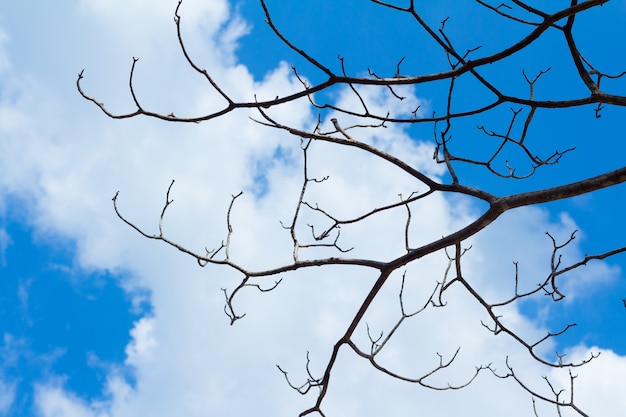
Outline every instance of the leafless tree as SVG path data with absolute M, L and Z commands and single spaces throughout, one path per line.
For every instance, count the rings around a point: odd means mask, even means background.
M 232 324 L 244 316 L 235 307 L 235 299 L 242 290 L 252 287 L 262 291 L 274 290 L 286 273 L 306 268 L 333 265 L 365 268 L 376 271 L 377 278 L 335 345 L 322 375 L 312 375 L 307 362 L 308 380 L 296 385 L 280 367 L 289 385 L 302 394 L 318 391 L 312 406 L 300 415 L 323 414 L 324 399 L 332 387 L 331 378 L 341 349 L 351 351 L 390 377 L 438 390 L 467 387 L 481 372 L 490 372 L 499 378 L 514 380 L 534 398 L 554 405 L 559 415 L 564 408 L 583 416 L 588 415 L 576 405 L 573 390 L 576 368 L 595 358 L 594 354 L 581 362 L 568 362 L 560 355 L 554 360 L 538 354 L 540 344 L 566 331 L 573 323 L 538 340 L 529 340 L 516 332 L 500 315 L 502 308 L 532 297 L 548 295 L 555 303 L 566 296 L 559 284 L 564 275 L 593 261 L 605 259 L 626 251 L 626 246 L 616 246 L 565 265 L 561 259 L 562 250 L 575 239 L 575 232 L 563 243 L 548 233 L 553 248 L 549 270 L 536 286 L 523 290 L 516 270 L 509 299 L 489 300 L 463 273 L 463 256 L 470 247 L 465 243 L 508 210 L 566 199 L 619 185 L 626 180 L 626 167 L 553 186 L 536 188 L 501 196 L 473 186 L 467 165 L 517 184 L 544 169 L 558 170 L 557 164 L 574 150 L 572 146 L 541 156 L 534 149 L 543 138 L 531 128 L 538 115 L 575 108 L 589 108 L 590 120 L 601 117 L 605 106 L 626 107 L 626 96 L 610 91 L 620 89 L 620 79 L 626 72 L 609 74 L 589 60 L 579 48 L 580 37 L 594 34 L 576 32 L 577 22 L 591 12 L 596 13 L 608 0 L 574 1 L 555 11 L 545 11 L 518 0 L 502 3 L 476 0 L 474 7 L 488 19 L 503 21 L 526 33 L 499 50 L 487 45 L 456 46 L 465 42 L 448 35 L 453 19 L 431 22 L 423 15 L 420 3 L 413 0 L 395 1 L 370 0 L 378 6 L 404 16 L 410 27 L 441 54 L 427 57 L 423 67 L 430 70 L 413 73 L 403 58 L 396 63 L 371 63 L 389 67 L 388 76 L 370 69 L 365 75 L 351 75 L 343 58 L 339 57 L 337 71 L 290 40 L 273 20 L 266 0 L 260 0 L 269 27 L 297 59 L 304 60 L 307 74 L 293 65 L 293 72 L 302 85 L 298 92 L 266 100 L 235 101 L 190 54 L 181 33 L 180 1 L 174 15 L 179 44 L 189 65 L 205 79 L 217 96 L 223 99 L 223 108 L 195 117 L 178 117 L 171 113 L 158 113 L 143 107 L 132 83 L 138 61 L 133 59 L 130 75 L 130 94 L 137 109 L 127 114 L 116 114 L 82 89 L 83 71 L 76 79 L 79 93 L 113 119 L 147 116 L 169 122 L 204 123 L 240 109 L 256 109 L 258 127 L 286 131 L 300 140 L 303 160 L 302 185 L 291 221 L 281 224 L 293 241 L 292 262 L 269 269 L 253 270 L 231 258 L 230 248 L 232 233 L 231 210 L 242 193 L 233 196 L 227 215 L 228 234 L 219 248 L 198 252 L 168 238 L 163 231 L 163 218 L 172 201 L 168 188 L 157 235 L 143 231 L 118 210 L 118 194 L 112 199 L 117 216 L 146 238 L 159 240 L 195 258 L 200 265 L 223 265 L 240 272 L 241 281 L 225 293 L 225 311 Z M 510 366 L 504 372 L 486 364 L 477 365 L 475 373 L 460 385 L 434 385 L 429 378 L 452 364 L 458 356 L 441 357 L 429 371 L 417 377 L 386 368 L 378 357 L 401 324 L 426 310 L 446 306 L 445 295 L 450 289 L 460 287 L 483 308 L 492 322 L 482 324 L 489 332 L 515 340 L 535 360 L 549 368 L 568 368 L 572 385 L 567 398 L 546 379 L 549 395 L 532 388 Z M 324 185 L 307 170 L 311 146 L 320 142 L 357 149 L 375 157 L 414 180 L 419 191 L 373 207 L 363 208 L 359 215 L 345 219 L 306 199 L 311 187 Z M 412 207 L 437 194 L 459 195 L 482 203 L 483 211 L 474 221 L 437 240 L 414 246 L 410 232 Z M 396 156 L 358 138 L 367 129 L 383 129 L 392 125 L 430 126 L 433 132 L 434 160 L 446 167 L 446 181 L 440 183 Z M 402 236 L 405 251 L 391 260 L 350 258 L 350 248 L 343 248 L 341 230 L 349 234 L 349 226 L 394 210 L 402 210 L 407 222 Z M 379 337 L 370 336 L 370 346 L 365 348 L 354 341 L 355 330 L 361 325 L 368 310 L 393 273 L 403 274 L 398 322 Z M 408 117 L 371 110 L 363 88 L 385 89 L 402 103 L 401 86 L 425 86 L 436 85 L 443 93 L 439 107 L 427 115 L 417 109 L 407 109 Z M 551 89 L 550 77 L 555 73 L 549 65 L 529 75 L 526 68 L 538 66 L 527 58 L 514 60 L 547 36 L 557 37 L 568 62 L 554 62 L 577 75 L 569 97 Z M 409 311 L 403 296 L 406 269 L 435 253 L 444 253 L 449 264 L 421 307 Z M 317 125 L 310 131 L 287 125 L 271 115 L 271 109 L 299 100 L 307 100 L 319 115 Z M 336 87 L 347 87 L 360 106 L 345 109 L 328 101 L 323 93 Z M 511 62 L 525 64 L 508 77 L 524 83 L 523 93 L 492 75 Z M 303 257 L 304 249 L 324 247 L 337 251 L 332 257 Z M 310 234 L 302 234 L 304 212 L 317 214 L 324 221 L 304 227 Z M 460 100 L 465 94 L 477 97 L 473 107 L 466 107 L 469 100 Z M 260 282 L 263 277 L 276 277 L 275 284 L 268 287 Z M 461 130 L 463 138 L 452 140 L 452 132 Z M 507 111 L 509 116 L 503 126 L 496 126 Z M 488 145 L 477 145 L 479 137 L 489 139 Z M 610 139 L 604 137 L 602 146 L 610 148 Z M 414 41 L 407 51 L 419 49 Z M 489 119 L 496 111 L 500 120 Z M 494 120 L 492 128 L 483 121 Z M 545 8 L 555 9 L 553 2 Z

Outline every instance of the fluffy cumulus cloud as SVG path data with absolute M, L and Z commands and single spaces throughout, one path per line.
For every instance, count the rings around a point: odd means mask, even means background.
M 563 372 L 551 372 L 547 377 L 566 388 L 570 386 L 572 376 L 574 380 L 574 394 L 576 399 L 581 405 L 586 406 L 585 411 L 590 415 L 618 415 L 626 406 L 626 399 L 616 391 L 616 385 L 621 381 L 626 370 L 626 358 L 616 355 L 613 351 L 594 346 L 590 347 L 579 345 L 567 351 L 568 357 L 574 360 L 588 360 L 591 352 L 599 356 L 584 366 L 574 370 L 571 374 Z M 567 390 L 563 393 L 563 398 L 567 399 L 571 391 Z
M 44 74 L 11 75 L 0 105 L 0 191 L 28 206 L 28 217 L 40 233 L 76 241 L 80 268 L 128 272 L 128 278 L 119 283 L 138 302 L 148 293 L 151 310 L 133 324 L 124 364 L 111 365 L 99 398 L 80 398 L 64 387 L 62 376 L 36 385 L 36 411 L 43 417 L 121 417 L 143 415 L 244 415 L 293 416 L 310 405 L 311 398 L 299 396 L 289 388 L 274 365 L 279 363 L 296 383 L 305 380 L 306 351 L 310 351 L 311 369 L 317 375 L 375 276 L 367 270 L 333 267 L 290 273 L 274 292 L 244 291 L 234 304 L 247 317 L 231 327 L 222 312 L 224 300 L 220 288 L 233 288 L 241 277 L 231 270 L 210 266 L 203 269 L 182 253 L 143 238 L 115 217 L 110 200 L 119 189 L 118 202 L 122 214 L 148 233 L 156 233 L 169 182 L 176 179 L 169 197 L 175 200 L 165 215 L 163 229 L 170 238 L 197 252 L 218 247 L 227 234 L 226 215 L 231 196 L 243 190 L 232 211 L 232 258 L 258 268 L 276 266 L 291 259 L 290 237 L 278 221 L 290 222 L 303 177 L 300 139 L 255 124 L 244 110 L 200 125 L 172 125 L 142 118 L 111 122 L 90 104 L 73 96 L 60 96 L 44 87 Z M 122 74 L 106 75 L 123 48 L 125 36 L 143 56 L 137 71 L 138 89 L 158 111 L 191 114 L 214 111 L 224 102 L 181 62 L 172 32 L 172 1 L 85 1 L 80 2 L 84 22 L 97 24 L 96 30 L 85 33 L 101 51 L 92 57 L 82 85 L 88 94 L 101 97 L 112 112 L 129 110 L 130 96 L 113 84 L 127 82 Z M 532 363 L 512 340 L 491 335 L 480 323 L 487 315 L 460 290 L 447 293 L 447 308 L 430 310 L 406 323 L 380 357 L 387 366 L 411 376 L 425 373 L 439 362 L 438 353 L 448 360 L 460 346 L 458 362 L 432 379 L 433 385 L 460 384 L 472 375 L 475 365 L 491 363 L 504 372 L 507 354 L 514 365 L 528 371 L 531 386 L 539 386 L 547 370 Z M 419 408 L 426 415 L 457 415 L 466 414 L 528 416 L 530 396 L 485 372 L 468 389 L 452 392 L 434 392 L 389 379 L 346 351 L 341 354 L 327 401 L 329 415 L 400 415 Z M 315 143 L 310 146 L 310 176 L 329 179 L 312 185 L 307 200 L 345 218 L 423 190 L 420 184 L 359 151 Z M 236 59 L 236 41 L 248 30 L 226 1 L 185 1 L 182 12 L 190 47 L 234 98 L 268 97 L 294 90 L 299 84 L 284 63 L 258 81 Z M 567 216 L 552 222 L 543 210 L 529 209 L 505 216 L 486 235 L 476 237 L 467 256 L 466 275 L 493 300 L 508 297 L 513 281 L 512 261 L 526 261 L 524 273 L 541 276 L 546 272 L 531 262 L 547 253 L 538 243 L 548 229 L 560 237 L 574 226 Z M 355 248 L 352 255 L 386 260 L 403 252 L 404 208 L 359 225 L 346 226 L 339 244 Z M 468 201 L 432 196 L 413 208 L 412 245 L 422 244 L 473 220 L 478 212 Z M 624 358 L 605 351 L 581 376 L 577 398 L 596 415 L 610 415 L 618 387 L 602 376 L 625 367 Z M 372 131 L 363 129 L 359 137 L 437 177 L 443 171 L 432 163 L 432 147 L 397 127 Z M 442 253 L 425 258 L 407 271 L 407 308 L 418 308 L 443 275 L 448 261 Z M 400 275 L 394 276 L 367 317 L 372 333 L 387 332 L 399 316 Z M 297 103 L 271 113 L 284 124 L 311 127 L 316 121 L 306 103 Z M 512 307 L 502 314 L 528 338 L 541 338 L 547 330 L 542 321 L 533 321 Z M 389 93 L 363 91 L 371 105 L 396 112 L 414 110 L 421 102 L 407 89 L 409 104 L 401 108 Z M 13 401 L 11 383 L 0 381 L 0 415 Z M 356 340 L 364 350 L 369 344 L 365 327 L 358 329 Z M 11 65 L 0 52 L 0 71 L 10 72 Z M 585 357 L 590 349 L 580 346 L 570 356 Z M 346 92 L 336 98 L 345 105 L 355 98 Z M 595 395 L 599 383 L 610 400 L 604 401 Z M 0 232 L 0 255 L 10 238 Z M 567 387 L 563 374 L 555 371 L 552 378 Z M 309 214 L 309 221 L 323 223 L 321 217 Z M 580 254 L 574 241 L 572 257 Z M 301 258 L 315 255 L 302 250 Z
M 56 387 L 52 385 L 36 387 L 36 393 L 37 401 L 36 406 L 41 414 L 56 417 L 66 416 L 73 417 L 88 417 L 96 415 L 91 408 L 78 398 L 70 393 L 64 392 L 61 387 Z

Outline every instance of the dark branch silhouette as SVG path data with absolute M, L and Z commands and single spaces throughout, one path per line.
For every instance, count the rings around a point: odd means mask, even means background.
M 224 289 L 226 315 L 232 323 L 246 316 L 235 308 L 234 301 L 240 292 L 252 286 L 263 293 L 279 286 L 283 274 L 305 268 L 336 265 L 368 268 L 377 272 L 377 278 L 335 345 L 321 375 L 313 375 L 307 352 L 305 381 L 299 384 L 289 379 L 287 371 L 279 367 L 289 385 L 300 394 L 315 394 L 313 405 L 300 416 L 316 413 L 324 417 L 323 402 L 332 385 L 331 378 L 341 349 L 347 349 L 387 376 L 435 390 L 456 390 L 471 384 L 481 372 L 489 371 L 498 378 L 511 379 L 533 397 L 533 409 L 536 415 L 535 399 L 555 405 L 558 413 L 565 407 L 582 416 L 588 415 L 575 404 L 573 368 L 584 365 L 598 355 L 594 354 L 579 362 L 564 361 L 562 354 L 552 358 L 543 356 L 538 348 L 542 343 L 563 333 L 576 324 L 567 322 L 559 331 L 549 332 L 537 340 L 524 337 L 500 315 L 501 308 L 537 296 L 548 296 L 556 303 L 567 296 L 560 284 L 563 276 L 590 262 L 606 259 L 626 251 L 626 246 L 609 248 L 602 253 L 587 255 L 569 264 L 562 261 L 562 252 L 576 237 L 575 230 L 565 242 L 559 242 L 547 231 L 552 247 L 551 260 L 544 276 L 532 290 L 520 290 L 520 275 L 515 262 L 515 283 L 508 298 L 496 301 L 487 299 L 464 274 L 462 258 L 470 249 L 466 242 L 508 211 L 574 197 L 613 187 L 626 181 L 626 166 L 580 180 L 563 181 L 560 185 L 500 196 L 471 185 L 459 169 L 469 166 L 510 181 L 520 181 L 534 176 L 539 170 L 552 169 L 575 150 L 573 146 L 540 156 L 534 150 L 532 126 L 538 113 L 585 106 L 595 106 L 590 112 L 598 119 L 605 106 L 626 107 L 626 97 L 618 91 L 611 91 L 611 81 L 624 76 L 626 71 L 611 75 L 596 66 L 580 52 L 575 34 L 576 18 L 604 4 L 609 0 L 571 1 L 570 6 L 550 14 L 517 0 L 497 5 L 478 0 L 475 5 L 488 15 L 528 29 L 527 34 L 506 47 L 483 56 L 480 44 L 462 51 L 445 27 L 451 23 L 447 18 L 435 25 L 426 21 L 417 2 L 409 0 L 408 6 L 377 0 L 372 3 L 407 16 L 437 47 L 447 66 L 430 73 L 413 73 L 403 65 L 405 57 L 395 63 L 391 76 L 379 75 L 370 69 L 365 76 L 349 75 L 343 58 L 339 57 L 341 71 L 337 72 L 284 35 L 265 1 L 260 0 L 268 25 L 290 52 L 303 59 L 322 82 L 310 84 L 302 70 L 292 67 L 294 76 L 300 83 L 300 90 L 284 96 L 263 100 L 236 101 L 208 72 L 197 64 L 186 47 L 181 31 L 183 21 L 180 1 L 174 13 L 178 40 L 186 61 L 210 86 L 224 104 L 218 111 L 187 117 L 176 117 L 173 112 L 155 112 L 144 107 L 134 88 L 135 71 L 139 61 L 133 58 L 129 79 L 130 95 L 136 110 L 119 115 L 84 91 L 85 72 L 81 71 L 76 81 L 79 93 L 97 106 L 109 117 L 117 119 L 145 116 L 170 122 L 193 123 L 206 122 L 240 109 L 256 109 L 259 129 L 275 129 L 287 132 L 300 140 L 303 164 L 302 181 L 293 216 L 281 225 L 291 236 L 293 261 L 262 270 L 251 269 L 232 258 L 230 251 L 233 235 L 230 212 L 243 192 L 233 195 L 226 216 L 227 235 L 216 248 L 199 252 L 169 239 L 163 229 L 164 217 L 172 203 L 173 180 L 167 191 L 156 235 L 141 229 L 121 213 L 118 194 L 112 200 L 118 217 L 146 238 L 161 241 L 195 258 L 200 266 L 223 265 L 238 271 L 242 277 L 232 290 Z M 430 309 L 445 308 L 444 294 L 452 288 L 462 288 L 467 296 L 482 306 L 490 321 L 482 323 L 485 329 L 500 337 L 509 337 L 525 350 L 530 357 L 547 368 L 568 368 L 571 385 L 564 394 L 546 378 L 547 392 L 531 388 L 507 361 L 507 371 L 501 374 L 490 364 L 476 364 L 475 371 L 459 384 L 438 385 L 430 378 L 458 360 L 459 346 L 453 355 L 421 358 L 431 369 L 420 375 L 407 375 L 384 364 L 379 355 L 405 322 Z M 309 171 L 310 148 L 321 142 L 352 149 L 368 154 L 414 180 L 417 190 L 395 201 L 361 209 L 359 214 L 346 218 L 308 199 L 310 187 L 323 187 L 327 177 L 315 178 Z M 512 95 L 483 71 L 486 67 L 493 68 L 528 48 L 548 33 L 562 36 L 563 44 L 585 93 L 578 96 L 564 98 L 554 95 L 545 82 L 554 72 L 549 66 L 530 75 L 522 67 L 518 75 L 528 86 L 523 95 Z M 436 240 L 416 245 L 411 234 L 412 207 L 436 194 L 464 196 L 482 204 L 483 211 L 474 221 Z M 365 131 L 396 125 L 426 125 L 433 125 L 433 159 L 446 168 L 446 181 L 440 182 L 398 157 L 360 138 Z M 406 210 L 406 224 L 402 235 L 405 251 L 390 260 L 350 257 L 352 248 L 343 244 L 346 227 L 395 209 Z M 406 108 L 403 114 L 374 111 L 363 92 L 365 87 L 383 89 L 402 104 L 405 97 L 399 93 L 400 86 L 420 86 L 434 83 L 446 83 L 445 105 L 428 115 L 415 108 Z M 391 328 L 374 336 L 367 330 L 370 345 L 364 348 L 355 342 L 355 332 L 380 292 L 393 274 L 402 273 L 397 320 Z M 448 264 L 441 278 L 417 308 L 409 308 L 403 295 L 407 268 L 436 252 L 446 253 Z M 495 109 L 508 109 L 510 117 L 503 126 L 489 126 L 481 122 L 472 132 L 464 134 L 472 141 L 475 133 L 497 145 L 476 147 L 481 156 L 466 154 L 467 147 L 457 146 L 452 140 L 452 132 L 457 123 L 484 115 L 493 125 L 502 121 L 488 118 Z M 319 113 L 317 126 L 308 131 L 282 122 L 270 114 L 270 109 L 304 99 Z M 474 107 L 464 108 L 457 105 L 458 97 L 467 93 L 460 89 L 459 82 L 470 79 L 488 100 L 476 100 Z M 343 87 L 353 95 L 358 105 L 349 109 L 327 101 L 323 92 L 337 86 Z M 318 223 L 305 223 L 304 213 L 314 213 L 325 220 Z M 335 254 L 329 257 L 315 257 L 315 247 L 333 250 Z M 273 285 L 263 286 L 258 278 L 278 276 Z M 302 224 L 311 234 L 301 235 Z M 515 159 L 508 159 L 512 152 L 518 152 Z

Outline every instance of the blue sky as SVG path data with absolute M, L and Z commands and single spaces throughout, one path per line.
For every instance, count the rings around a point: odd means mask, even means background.
M 365 290 L 371 273 L 333 269 L 297 272 L 271 294 L 244 293 L 236 305 L 249 315 L 231 328 L 223 312 L 223 287 L 233 288 L 239 276 L 219 267 L 199 269 L 193 260 L 156 242 L 143 239 L 115 217 L 110 200 L 118 190 L 122 212 L 151 233 L 156 231 L 167 185 L 175 178 L 174 203 L 166 218 L 165 232 L 195 251 L 218 246 L 225 235 L 225 215 L 231 195 L 245 191 L 233 212 L 235 230 L 233 252 L 242 262 L 261 267 L 290 260 L 289 240 L 277 221 L 289 219 L 299 189 L 300 159 L 297 140 L 253 123 L 244 111 L 201 125 L 173 125 L 147 119 L 113 121 L 78 95 L 74 85 L 77 73 L 85 67 L 84 89 L 116 112 L 133 111 L 126 80 L 133 56 L 138 56 L 137 90 L 146 104 L 164 113 L 199 114 L 220 104 L 200 78 L 185 66 L 177 46 L 172 16 L 176 1 L 77 0 L 54 4 L 7 3 L 0 12 L 0 333 L 0 416 L 261 415 L 295 415 L 313 401 L 291 391 L 273 365 L 278 364 L 303 379 L 305 352 L 312 351 L 313 367 L 320 367 Z M 466 271 L 487 294 L 502 298 L 512 289 L 514 261 L 519 261 L 521 277 L 531 286 L 545 274 L 551 245 L 545 231 L 562 241 L 578 228 L 577 238 L 564 252 L 566 262 L 623 245 L 626 226 L 622 216 L 626 188 L 622 185 L 586 196 L 508 214 L 471 242 Z M 575 320 L 578 326 L 545 348 L 575 357 L 602 350 L 601 359 L 581 372 L 577 397 L 595 416 L 626 408 L 617 379 L 626 372 L 625 258 L 623 254 L 572 273 L 563 284 L 569 297 L 552 307 L 541 301 L 528 301 L 505 312 L 524 334 L 541 335 Z M 338 68 L 337 54 L 344 57 L 349 72 L 390 74 L 404 55 L 403 71 L 430 71 L 437 67 L 436 51 L 403 16 L 367 2 L 354 0 L 297 2 L 267 1 L 276 22 L 298 45 L 332 68 Z M 298 87 L 287 65 L 292 63 L 313 82 L 322 78 L 272 36 L 257 1 L 186 0 L 181 10 L 184 32 L 191 52 L 235 97 L 270 96 Z M 576 146 L 556 167 L 543 168 L 530 181 L 497 180 L 475 169 L 458 168 L 468 183 L 501 194 L 570 182 L 623 166 L 623 109 L 607 107 L 596 120 L 592 107 L 538 115 L 533 126 L 533 147 L 541 154 Z M 422 411 L 456 415 L 464 410 L 481 410 L 481 415 L 501 415 L 503 404 L 484 404 L 480 393 L 497 391 L 514 416 L 530 413 L 529 395 L 485 376 L 473 388 L 444 396 L 384 379 L 353 358 L 345 360 L 328 401 L 329 415 L 363 415 L 363 411 L 404 414 L 419 400 Z M 566 384 L 563 375 L 528 364 L 512 342 L 485 334 L 480 324 L 481 312 L 456 293 L 450 295 L 450 312 L 408 325 L 387 357 L 390 363 L 413 371 L 416 345 L 426 361 L 437 352 L 447 354 L 460 344 L 466 357 L 445 378 L 457 382 L 482 359 L 501 364 L 506 355 L 519 359 L 520 366 Z M 414 190 L 413 183 L 362 155 L 320 146 L 311 151 L 316 174 L 332 176 L 326 187 L 312 189 L 312 199 L 347 214 Z M 558 38 L 548 37 L 525 55 L 489 75 L 515 93 L 524 87 L 520 66 L 532 73 L 553 66 L 537 85 L 537 93 L 566 98 L 581 92 Z M 610 74 L 626 69 L 624 34 L 626 7 L 614 0 L 581 20 L 581 51 Z M 436 23 L 452 11 L 447 33 L 466 48 L 485 43 L 485 49 L 501 47 L 524 33 L 497 19 L 468 18 L 469 2 L 444 1 L 425 5 L 424 17 Z M 415 208 L 417 239 L 437 238 L 474 218 L 480 208 L 471 202 L 437 197 Z M 362 136 L 405 158 L 435 178 L 444 172 L 432 163 L 432 127 L 413 126 Z M 392 232 L 402 218 L 384 215 L 379 222 L 347 232 L 346 243 L 359 242 L 359 254 L 390 259 L 403 245 Z M 394 318 L 398 287 L 391 286 L 367 318 L 372 327 L 385 331 Z M 481 152 L 484 140 L 472 121 L 455 125 L 453 144 L 459 152 Z M 294 126 L 311 126 L 316 116 L 303 101 L 274 114 Z M 442 105 L 439 86 L 406 90 L 410 101 L 434 110 Z M 431 257 L 407 273 L 439 278 L 446 260 Z M 484 118 L 493 130 L 506 128 L 510 116 L 506 108 Z M 459 108 L 488 98 L 461 85 Z M 371 92 L 373 106 L 401 111 L 386 95 Z M 322 98 L 346 103 L 351 101 L 345 91 L 337 88 Z M 605 85 L 619 94 L 626 86 L 623 80 Z M 390 408 L 379 398 L 393 398 Z M 416 298 L 424 288 L 415 283 Z

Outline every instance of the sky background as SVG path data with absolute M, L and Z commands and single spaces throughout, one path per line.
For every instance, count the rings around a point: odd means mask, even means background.
M 233 258 L 257 268 L 288 263 L 291 253 L 289 237 L 278 223 L 290 220 L 300 187 L 301 157 L 298 139 L 253 123 L 245 110 L 199 125 L 170 124 L 147 118 L 113 121 L 76 93 L 76 75 L 85 68 L 83 89 L 118 114 L 135 110 L 127 88 L 132 57 L 139 57 L 135 88 L 146 108 L 182 116 L 204 114 L 222 103 L 198 74 L 186 67 L 176 41 L 173 17 L 175 0 L 83 0 L 55 3 L 3 2 L 0 11 L 0 400 L 0 416 L 114 417 L 143 415 L 218 416 L 294 416 L 315 401 L 292 391 L 274 366 L 279 363 L 296 382 L 304 380 L 307 350 L 317 375 L 375 277 L 372 271 L 332 267 L 292 273 L 272 293 L 243 292 L 235 306 L 247 316 L 232 327 L 223 312 L 223 288 L 232 289 L 241 277 L 221 267 L 199 268 L 194 260 L 162 244 L 141 237 L 116 217 L 110 200 L 118 190 L 121 212 L 150 233 L 155 233 L 168 185 L 176 179 L 164 228 L 171 238 L 197 251 L 217 247 L 226 235 L 225 215 L 232 195 L 244 190 L 233 211 Z M 502 312 L 519 332 L 535 339 L 575 321 L 578 325 L 540 350 L 551 360 L 556 350 L 575 360 L 602 351 L 600 358 L 578 370 L 576 398 L 590 415 L 619 415 L 626 407 L 622 384 L 626 370 L 626 284 L 623 255 L 572 272 L 561 284 L 568 297 L 556 305 L 533 299 Z M 547 274 L 551 247 L 548 231 L 562 244 L 575 229 L 578 237 L 563 251 L 564 263 L 624 245 L 624 185 L 566 201 L 510 212 L 471 240 L 464 271 L 475 286 L 497 301 L 511 296 L 515 262 L 519 262 L 520 279 L 529 289 Z M 341 54 L 350 73 L 392 75 L 400 58 L 406 56 L 402 70 L 412 74 L 446 69 L 437 50 L 406 17 L 365 1 L 267 1 L 276 23 L 304 49 L 336 71 Z M 236 99 L 282 95 L 299 87 L 288 66 L 294 64 L 312 83 L 324 79 L 277 40 L 263 21 L 262 9 L 256 1 L 186 0 L 181 9 L 184 36 L 190 52 Z M 433 383 L 461 383 L 478 364 L 492 362 L 501 370 L 508 355 L 530 385 L 546 391 L 543 374 L 567 388 L 568 374 L 536 365 L 509 338 L 493 336 L 479 324 L 486 315 L 460 291 L 451 291 L 446 309 L 430 310 L 406 324 L 382 357 L 387 365 L 416 376 L 462 347 L 455 366 L 434 378 Z M 425 415 L 531 415 L 531 398 L 512 383 L 484 374 L 469 388 L 456 392 L 435 392 L 381 377 L 367 364 L 347 353 L 341 355 L 325 405 L 329 416 L 401 415 L 418 410 Z M 607 107 L 597 120 L 591 107 L 538 114 L 531 133 L 533 150 L 542 155 L 576 146 L 557 166 L 544 168 L 528 181 L 499 180 L 473 168 L 458 167 L 465 182 L 502 194 L 567 183 L 624 166 L 623 109 Z M 311 199 L 345 217 L 398 199 L 416 190 L 415 182 L 365 154 L 316 143 L 310 153 L 312 175 L 331 179 L 311 189 Z M 521 67 L 530 74 L 553 67 L 536 85 L 538 98 L 572 98 L 586 93 L 574 75 L 560 37 L 550 35 L 520 56 L 485 71 L 505 92 L 526 94 Z M 444 1 L 424 4 L 424 17 L 436 26 L 448 15 L 447 33 L 461 50 L 483 44 L 484 55 L 518 40 L 528 30 L 475 8 L 470 2 Z M 626 70 L 626 5 L 615 0 L 580 18 L 580 49 L 601 70 L 614 74 Z M 477 217 L 482 207 L 469 200 L 436 195 L 413 207 L 414 246 L 455 230 Z M 442 167 L 432 164 L 432 126 L 362 131 L 358 137 L 406 160 L 432 177 L 446 180 Z M 345 230 L 341 241 L 359 255 L 386 260 L 402 253 L 403 210 Z M 479 123 L 499 132 L 507 128 L 511 116 L 507 106 L 483 117 L 454 125 L 452 146 L 460 153 L 485 152 L 494 145 L 475 128 Z M 401 104 L 379 90 L 366 90 L 373 108 L 403 114 L 420 104 L 425 113 L 442 108 L 442 85 L 400 90 L 409 97 Z M 445 271 L 445 255 L 429 256 L 407 270 L 407 300 L 415 308 Z M 399 273 L 381 294 L 366 318 L 373 333 L 387 331 L 398 317 Z M 273 110 L 272 115 L 293 126 L 312 128 L 317 116 L 304 101 Z M 489 98 L 469 83 L 459 82 L 458 106 L 460 110 Z M 318 98 L 348 105 L 355 100 L 343 89 L 336 89 Z M 624 94 L 625 81 L 603 83 L 607 91 Z M 365 327 L 357 330 L 357 341 L 367 347 Z M 541 416 L 555 415 L 553 408 L 543 407 Z M 570 2 L 553 2 L 555 10 Z

